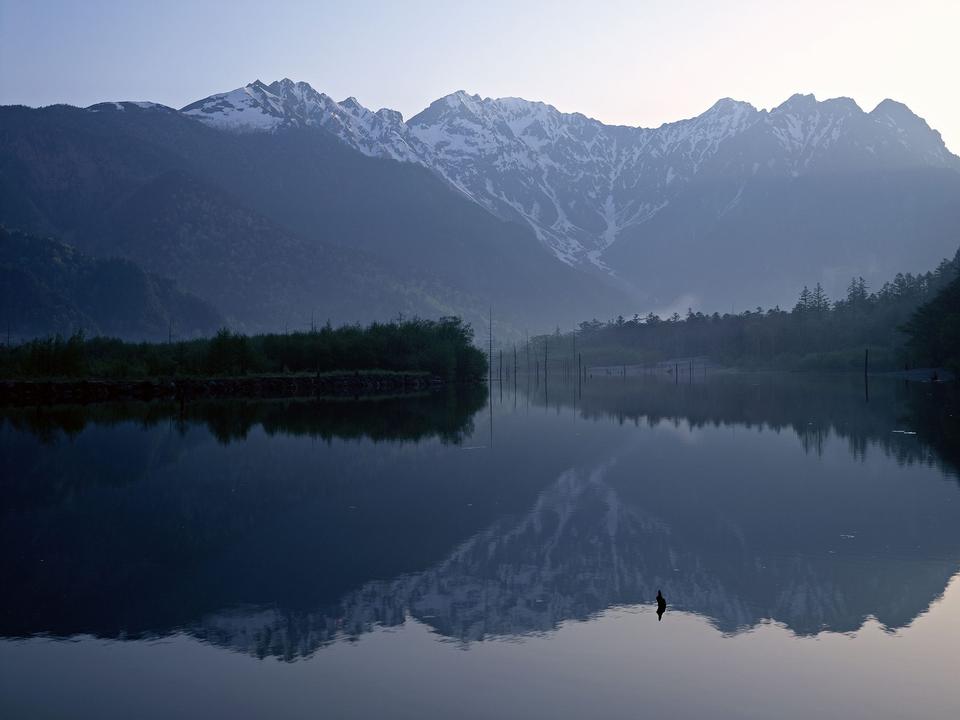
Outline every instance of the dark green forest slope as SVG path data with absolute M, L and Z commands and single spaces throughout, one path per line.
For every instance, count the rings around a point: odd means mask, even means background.
M 2 305 L 0 333 L 10 333 L 12 340 L 57 334 L 68 335 L 81 331 L 89 335 L 136 336 L 155 339 L 167 339 L 170 332 L 175 331 L 179 337 L 189 338 L 212 334 L 224 320 L 208 303 L 181 290 L 171 281 L 143 271 L 139 266 L 128 260 L 91 258 L 70 245 L 55 240 L 33 236 L 0 227 L 0 294 Z

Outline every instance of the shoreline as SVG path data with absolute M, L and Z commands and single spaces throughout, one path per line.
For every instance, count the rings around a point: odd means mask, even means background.
M 337 397 L 354 397 L 384 394 L 402 394 L 419 392 L 443 386 L 445 382 L 441 378 L 423 373 L 371 372 L 345 372 L 314 375 L 284 375 L 196 378 L 109 379 L 55 380 L 0 380 L 0 406 L 20 405 L 81 404 L 117 401 L 166 399 L 184 400 L 212 398 L 282 398 L 320 396 Z

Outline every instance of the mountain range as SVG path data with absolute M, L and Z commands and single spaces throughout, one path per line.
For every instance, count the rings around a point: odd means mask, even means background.
M 610 125 L 539 102 L 452 93 L 406 121 L 393 109 L 369 110 L 352 97 L 339 102 L 303 83 L 285 79 L 267 84 L 259 81 L 199 100 L 178 110 L 151 103 L 103 103 L 89 107 L 0 108 L 0 223 L 65 240 L 94 255 L 125 257 L 201 296 L 240 329 L 274 329 L 305 324 L 311 316 L 338 321 L 368 320 L 401 313 L 462 314 L 479 329 L 491 304 L 506 333 L 564 325 L 592 316 L 651 311 L 718 310 L 791 303 L 800 285 L 820 282 L 835 297 L 856 274 L 877 285 L 897 272 L 927 269 L 955 251 L 960 238 L 960 159 L 948 151 L 939 134 L 905 106 L 888 99 L 867 113 L 846 97 L 822 101 L 798 94 L 770 111 L 725 98 L 697 117 L 650 129 Z

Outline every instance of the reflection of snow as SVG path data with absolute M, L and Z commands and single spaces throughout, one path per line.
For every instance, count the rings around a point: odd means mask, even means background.
M 710 536 L 723 550 L 703 542 L 707 535 L 680 532 L 663 518 L 648 513 L 637 499 L 627 502 L 607 479 L 614 460 L 586 472 L 574 468 L 562 473 L 523 516 L 502 518 L 452 551 L 447 558 L 428 570 L 389 581 L 372 581 L 343 597 L 336 607 L 317 612 L 289 613 L 276 609 L 240 609 L 204 618 L 191 632 L 211 642 L 260 656 L 270 655 L 291 659 L 308 655 L 326 643 L 356 638 L 379 626 L 397 626 L 413 618 L 442 636 L 465 643 L 554 631 L 564 621 L 589 619 L 611 607 L 652 603 L 658 589 L 663 588 L 671 607 L 703 615 L 724 633 L 733 633 L 772 620 L 804 635 L 826 630 L 853 631 L 887 602 L 900 607 L 904 599 L 890 598 L 878 588 L 895 585 L 903 591 L 902 572 L 911 566 L 874 559 L 849 567 L 849 559 L 834 552 L 807 555 L 765 556 L 762 549 L 751 545 L 735 518 L 724 515 L 713 520 Z M 877 593 L 862 593 L 864 577 L 877 589 Z M 950 577 L 956 565 L 944 562 L 943 576 Z M 842 534 L 841 541 L 851 542 L 854 534 Z

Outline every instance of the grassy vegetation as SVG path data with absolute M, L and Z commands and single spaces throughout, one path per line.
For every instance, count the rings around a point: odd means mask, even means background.
M 194 376 L 209 377 L 260 374 L 358 372 L 422 372 L 450 381 L 470 381 L 486 373 L 485 355 L 472 345 L 473 330 L 458 318 L 444 318 L 437 321 L 417 319 L 360 326 L 326 327 L 306 332 L 246 336 L 221 329 L 214 338 L 170 343 L 131 343 L 109 338 L 84 338 L 82 334 L 37 340 L 0 350 L 0 378 L 129 378 Z

